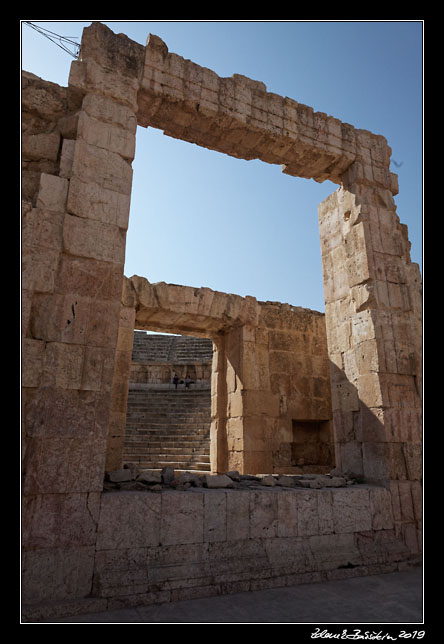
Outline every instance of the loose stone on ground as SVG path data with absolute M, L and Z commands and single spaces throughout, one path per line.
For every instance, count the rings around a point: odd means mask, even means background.
M 316 489 L 335 487 L 345 487 L 360 482 L 353 474 L 346 474 L 334 469 L 330 474 L 307 474 L 303 475 L 271 474 L 241 474 L 237 471 L 230 471 L 223 474 L 202 474 L 190 471 L 176 471 L 171 467 L 166 467 L 161 470 L 139 469 L 134 463 L 124 465 L 123 469 L 116 470 L 106 473 L 104 485 L 104 491 L 133 490 L 160 491 L 164 489 L 173 489 L 183 491 L 193 488 L 200 487 L 211 489 L 257 489 L 270 488 L 293 489 L 297 487 Z

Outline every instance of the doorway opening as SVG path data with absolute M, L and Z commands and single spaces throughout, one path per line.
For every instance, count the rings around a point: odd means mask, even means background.
M 157 470 L 169 466 L 178 471 L 210 472 L 211 380 L 213 342 L 208 338 L 161 333 L 152 333 L 145 330 L 135 330 L 127 400 L 126 429 L 123 453 L 123 464 L 134 463 L 141 469 Z

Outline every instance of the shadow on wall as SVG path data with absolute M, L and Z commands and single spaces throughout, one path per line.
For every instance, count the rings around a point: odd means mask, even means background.
M 337 365 L 329 361 L 330 371 L 336 466 L 343 471 L 352 473 L 366 482 L 389 486 L 389 481 L 398 480 L 422 481 L 422 455 L 420 413 L 420 401 L 414 385 L 414 378 L 410 376 L 410 387 L 405 386 L 404 397 L 399 408 L 383 406 L 380 381 L 381 374 L 374 372 L 360 377 L 366 379 L 366 396 L 371 386 L 371 395 L 379 404 L 374 407 L 367 406 L 360 397 L 358 389 Z

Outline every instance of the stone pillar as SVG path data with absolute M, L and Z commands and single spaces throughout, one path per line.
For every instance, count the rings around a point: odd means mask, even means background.
M 336 455 L 337 466 L 360 475 L 367 481 L 381 483 L 391 489 L 398 531 L 415 553 L 418 549 L 417 530 L 420 524 L 421 441 L 421 279 L 418 266 L 410 261 L 407 228 L 399 222 L 392 193 L 397 191 L 367 180 L 359 165 L 350 169 L 344 179 L 344 185 L 319 206 L 319 215 L 326 309 L 327 336 L 330 364 Z
M 227 364 L 224 335 L 218 335 L 213 338 L 213 356 L 211 382 L 211 416 L 210 439 L 210 460 L 212 473 L 225 473 L 229 468 L 228 462 L 227 441 Z
M 135 307 L 130 305 L 125 306 L 125 294 L 123 294 L 120 312 L 120 319 L 116 350 L 109 423 L 109 429 L 105 469 L 109 471 L 122 468 L 124 442 L 126 430 L 126 420 L 127 404 L 133 345 L 135 318 Z
M 234 328 L 230 333 L 226 343 L 227 361 L 227 435 L 229 467 L 244 473 L 272 473 L 273 467 L 272 440 L 277 428 L 279 417 L 279 394 L 272 393 L 270 389 L 269 356 L 267 337 L 262 330 L 249 324 Z
M 38 258 L 40 287 L 34 279 L 28 329 L 33 342 L 25 341 L 24 346 L 42 366 L 41 378 L 32 382 L 35 388 L 25 414 L 26 451 L 23 463 L 23 547 L 23 598 L 25 602 L 86 596 L 91 589 L 96 524 L 103 481 L 116 357 L 119 353 L 118 340 L 126 233 L 129 211 L 136 126 L 137 80 L 120 73 L 120 60 L 117 51 L 112 71 L 99 62 L 101 47 L 95 49 L 96 27 L 85 30 L 82 45 L 84 60 L 72 63 L 69 90 L 83 98 L 78 116 L 77 138 L 63 142 L 59 176 L 42 174 L 37 200 L 51 216 L 48 228 L 57 233 L 58 249 L 49 248 Z

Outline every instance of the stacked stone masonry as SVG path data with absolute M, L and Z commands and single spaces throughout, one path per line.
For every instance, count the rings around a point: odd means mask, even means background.
M 213 345 L 211 339 L 205 338 L 196 338 L 185 336 L 148 334 L 142 331 L 135 331 L 130 376 L 130 383 L 138 383 L 166 385 L 173 387 L 173 379 L 176 374 L 180 381 L 180 389 L 184 388 L 184 382 L 187 375 L 192 380 L 194 387 L 199 386 L 210 387 L 213 350 Z
M 396 177 L 389 169 L 391 151 L 385 139 L 268 91 L 263 83 L 237 75 L 226 78 L 168 51 L 166 44 L 151 34 L 145 47 L 95 22 L 83 32 L 80 58 L 72 63 L 67 88 L 23 72 L 22 203 L 22 329 L 23 581 L 24 616 L 29 619 L 94 610 L 399 569 L 421 551 L 421 373 L 421 280 L 418 266 L 410 261 L 408 233 L 395 211 Z M 150 283 L 143 277 L 124 278 L 123 269 L 137 125 L 156 127 L 173 136 L 237 157 L 281 165 L 285 174 L 335 182 L 340 187 L 318 207 L 326 316 L 285 304 L 267 303 L 207 289 Z M 285 455 L 290 420 L 332 421 L 335 465 L 364 483 L 335 489 L 210 490 L 104 491 L 104 472 L 121 469 L 134 328 L 211 338 L 214 345 L 212 372 L 211 470 L 214 475 L 237 469 L 242 474 L 271 474 Z M 296 388 L 291 386 L 291 371 L 303 362 L 306 370 Z M 297 349 L 305 339 L 311 345 L 308 354 Z

